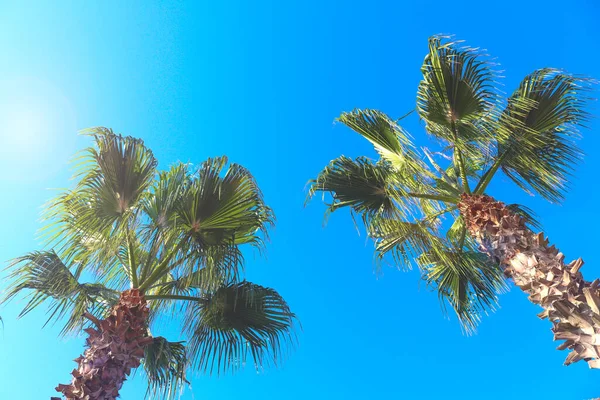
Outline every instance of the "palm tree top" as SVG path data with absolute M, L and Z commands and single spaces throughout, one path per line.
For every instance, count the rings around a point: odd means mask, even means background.
M 501 172 L 528 193 L 535 193 L 552 202 L 562 202 L 571 170 L 582 154 L 575 141 L 579 136 L 578 129 L 584 126 L 589 116 L 585 109 L 592 80 L 552 68 L 539 69 L 526 76 L 508 99 L 501 96 L 495 66 L 483 52 L 440 35 L 429 38 L 429 49 L 421 68 L 423 76 L 418 88 L 416 109 L 427 133 L 441 145 L 437 152 L 426 148 L 418 149 L 400 122 L 378 110 L 358 109 L 343 113 L 336 119 L 361 135 L 373 145 L 379 156 L 376 160 L 365 157 L 354 159 L 342 156 L 332 161 L 310 182 L 309 199 L 318 192 L 331 193 L 327 213 L 346 207 L 361 219 L 374 242 L 377 265 L 384 260 L 409 268 L 416 263 L 425 280 L 437 291 L 444 307 L 449 303 L 467 332 L 474 330 L 481 314 L 494 307 L 497 292 L 506 289 L 500 268 L 477 251 L 477 246 L 469 236 L 457 206 L 463 194 L 483 194 L 494 177 Z M 513 203 L 509 208 L 525 217 L 532 227 L 537 224 L 530 209 Z
M 221 373 L 235 370 L 251 359 L 258 368 L 279 363 L 295 340 L 294 330 L 296 318 L 283 298 L 275 290 L 246 281 L 243 277 L 244 259 L 242 249 L 248 245 L 262 251 L 270 227 L 274 222 L 274 214 L 266 204 L 255 180 L 248 170 L 224 157 L 211 158 L 196 167 L 178 162 L 165 171 L 157 171 L 157 161 L 142 140 L 119 135 L 106 128 L 94 128 L 84 132 L 92 137 L 94 144 L 75 157 L 75 183 L 73 188 L 61 191 L 46 207 L 42 235 L 48 250 L 28 253 L 10 263 L 11 285 L 4 302 L 25 291 L 29 299 L 20 315 L 26 314 L 43 303 L 49 304 L 49 321 L 66 320 L 62 334 L 78 332 L 89 323 L 89 319 L 102 319 L 118 301 L 120 293 L 130 288 L 140 289 L 150 305 L 150 332 L 154 339 L 146 349 L 143 366 L 150 383 L 148 395 L 158 398 L 173 397 L 185 381 L 188 367 L 202 372 Z M 182 341 L 170 341 L 157 335 L 166 320 L 180 324 Z

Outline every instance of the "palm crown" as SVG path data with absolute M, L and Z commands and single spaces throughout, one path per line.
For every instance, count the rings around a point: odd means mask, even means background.
M 48 205 L 45 217 L 47 224 L 43 232 L 51 250 L 32 252 L 12 262 L 12 284 L 7 299 L 28 288 L 30 297 L 21 314 L 25 314 L 42 303 L 50 301 L 50 319 L 67 318 L 63 333 L 79 331 L 90 319 L 103 318 L 118 300 L 121 292 L 130 288 L 138 288 L 149 302 L 153 342 L 145 348 L 143 366 L 150 383 L 148 394 L 161 398 L 174 394 L 185 380 L 186 368 L 190 365 L 202 371 L 219 373 L 235 369 L 251 358 L 259 367 L 278 361 L 284 353 L 286 341 L 292 340 L 295 317 L 284 300 L 275 290 L 242 280 L 243 256 L 240 247 L 246 243 L 262 250 L 267 231 L 274 219 L 272 211 L 264 202 L 261 192 L 251 174 L 239 164 L 227 164 L 227 157 L 209 159 L 196 168 L 185 164 L 175 164 L 167 171 L 156 172 L 157 161 L 141 140 L 117 135 L 105 127 L 88 131 L 95 141 L 95 147 L 89 148 L 76 159 L 77 171 L 75 188 L 62 193 Z M 171 317 L 180 312 L 184 317 L 178 318 L 187 342 L 172 342 L 154 335 L 154 330 L 160 329 L 161 316 Z M 93 277 L 92 284 L 82 281 Z
M 444 308 L 447 303 L 454 309 L 463 327 L 469 332 L 475 328 L 482 312 L 495 306 L 496 293 L 505 289 L 505 282 L 497 261 L 479 252 L 475 241 L 468 235 L 464 221 L 457 208 L 462 194 L 483 194 L 494 176 L 502 172 L 526 192 L 535 192 L 552 202 L 562 201 L 570 170 L 581 154 L 574 141 L 587 117 L 584 107 L 590 80 L 555 69 L 540 69 L 526 76 L 511 96 L 504 100 L 496 87 L 494 66 L 480 51 L 436 35 L 429 40 L 429 50 L 421 69 L 423 76 L 417 91 L 417 110 L 427 132 L 441 143 L 441 150 L 435 153 L 425 148 L 419 151 L 398 121 L 377 110 L 355 110 L 342 114 L 338 120 L 367 139 L 379 154 L 378 160 L 361 157 L 354 159 L 342 156 L 334 160 L 311 182 L 309 196 L 328 191 L 332 196 L 327 213 L 346 207 L 362 218 L 369 236 L 374 240 L 377 262 L 390 258 L 397 265 L 410 268 L 413 263 L 417 265 L 426 281 L 436 289 Z M 530 209 L 513 203 L 509 208 L 524 217 L 535 228 L 536 222 Z

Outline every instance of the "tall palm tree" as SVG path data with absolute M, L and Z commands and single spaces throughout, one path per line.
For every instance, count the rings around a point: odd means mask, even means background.
M 555 340 L 565 340 L 558 349 L 572 349 L 565 362 L 569 364 L 583 359 L 593 368 L 600 368 L 600 316 L 599 279 L 591 283 L 584 280 L 580 272 L 581 259 L 565 264 L 563 255 L 540 234 L 532 232 L 538 226 L 531 211 L 522 205 L 502 203 L 485 194 L 489 184 L 501 171 L 526 192 L 534 192 L 553 202 L 562 201 L 570 170 L 582 154 L 573 141 L 588 116 L 585 109 L 590 80 L 555 69 L 540 69 L 526 76 L 511 96 L 504 100 L 496 87 L 494 65 L 476 49 L 466 47 L 445 37 L 436 36 L 429 39 L 429 50 L 421 69 L 423 76 L 418 88 L 416 109 L 426 131 L 441 145 L 438 153 L 424 148 L 419 152 L 399 122 L 376 110 L 355 110 L 341 114 L 338 120 L 370 141 L 379 155 L 379 159 L 340 157 L 334 160 L 311 182 L 309 197 L 321 191 L 333 195 L 327 213 L 346 207 L 361 219 L 374 242 L 377 262 L 387 260 L 401 267 L 418 266 L 424 279 L 436 289 L 443 305 L 450 305 L 467 333 L 475 328 L 483 312 L 494 307 L 497 293 L 506 289 L 506 276 L 529 295 L 529 300 L 543 308 L 539 316 L 551 320 Z
M 274 220 L 272 210 L 265 204 L 260 190 L 249 171 L 237 164 L 227 165 L 227 157 L 210 158 L 197 167 L 179 163 L 164 171 L 156 172 L 157 160 L 141 140 L 114 134 L 110 129 L 96 128 L 88 131 L 96 143 L 76 159 L 77 171 L 74 189 L 64 191 L 48 205 L 45 217 L 47 224 L 42 232 L 50 249 L 28 253 L 12 262 L 11 284 L 5 301 L 27 290 L 29 299 L 20 315 L 25 314 L 45 302 L 50 302 L 50 320 L 67 320 L 62 333 L 85 331 L 88 335 L 84 352 L 77 360 L 70 384 L 59 384 L 56 389 L 68 399 L 115 399 L 131 370 L 142 365 L 149 381 L 147 396 L 161 399 L 174 396 L 184 384 L 188 367 L 210 373 L 234 371 L 248 360 L 260 367 L 276 363 L 284 356 L 287 344 L 293 337 L 295 317 L 282 297 L 275 290 L 242 280 L 243 257 L 240 246 L 247 244 L 262 250 L 268 228 Z M 180 324 L 186 342 L 168 340 L 155 334 L 169 318 Z

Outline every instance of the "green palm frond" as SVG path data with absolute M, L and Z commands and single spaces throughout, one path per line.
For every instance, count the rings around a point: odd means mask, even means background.
M 449 249 L 432 248 L 429 252 L 422 255 L 417 261 L 425 272 L 424 278 L 438 293 L 443 311 L 448 303 L 456 313 L 461 324 L 467 333 L 473 332 L 479 321 L 482 314 L 494 309 L 497 301 L 496 294 L 505 291 L 507 286 L 500 267 L 496 264 L 492 263 L 486 255 L 478 252 Z
M 411 139 L 407 132 L 402 129 L 396 122 L 392 121 L 390 117 L 379 111 L 366 109 L 362 110 L 356 109 L 351 112 L 346 113 L 342 113 L 338 120 L 355 131 L 360 134 L 372 143 L 382 158 L 390 163 L 396 171 L 396 174 L 402 174 L 407 183 L 415 179 L 418 179 L 423 172 L 427 172 L 426 167 L 423 162 L 419 159 Z
M 145 191 L 152 183 L 154 176 L 157 162 L 152 153 L 144 144 L 142 140 L 114 134 L 111 129 L 99 127 L 86 130 L 85 132 L 94 137 L 96 147 L 89 148 L 87 156 L 82 157 L 79 166 L 81 179 L 79 185 L 82 189 L 86 190 L 97 216 L 112 220 L 119 218 L 136 205 Z
M 146 398 L 151 399 L 174 399 L 182 389 L 183 384 L 188 383 L 186 379 L 186 372 L 188 361 L 185 345 L 181 342 L 170 342 L 162 337 L 154 337 L 153 342 L 146 346 L 143 361 L 143 367 L 149 382 L 149 386 L 146 394 Z
M 498 153 L 493 171 L 500 166 L 505 174 L 526 191 L 534 191 L 550 201 L 558 202 L 562 200 L 568 177 L 574 165 L 581 157 L 581 151 L 573 141 L 578 138 L 578 127 L 583 126 L 589 117 L 585 110 L 589 80 L 571 75 L 554 69 L 541 69 L 527 76 L 509 99 L 506 107 L 499 119 L 498 134 Z
M 482 139 L 489 135 L 485 121 L 491 118 L 497 101 L 497 95 L 493 87 L 494 74 L 490 63 L 484 60 L 477 49 L 461 47 L 459 43 L 444 41 L 445 37 L 435 36 L 429 39 L 429 52 L 425 59 L 421 69 L 423 77 L 418 89 L 417 102 L 417 109 L 421 118 L 425 121 L 427 131 L 439 138 L 460 147 L 464 143 Z
M 462 149 L 464 170 L 466 177 L 479 180 L 481 176 L 493 157 L 489 153 L 489 151 L 483 151 L 479 146 L 468 143 L 461 146 Z M 457 154 L 455 151 L 454 156 L 447 169 L 446 173 L 454 180 L 458 182 L 461 178 L 461 172 L 459 162 L 457 158 Z M 458 185 L 459 190 L 463 188 Z
M 85 132 L 94 137 L 94 146 L 87 149 L 77 160 L 77 186 L 72 190 L 64 191 L 48 204 L 44 217 L 47 223 L 43 232 L 47 245 L 54 247 L 62 258 L 76 260 L 80 266 L 85 266 L 102 279 L 122 283 L 128 278 L 120 266 L 119 252 L 125 240 L 125 231 L 137 223 L 136 214 L 142 200 L 153 180 L 157 163 L 150 150 L 146 148 L 141 140 L 114 134 L 109 128 L 93 128 Z
M 485 153 L 493 136 L 492 130 L 498 97 L 493 84 L 494 74 L 491 65 L 477 49 L 459 46 L 459 42 L 446 41 L 447 37 L 435 36 L 429 39 L 429 54 L 426 56 L 421 70 L 423 77 L 418 89 L 417 100 L 417 109 L 420 116 L 425 122 L 427 132 L 450 144 L 454 150 L 454 164 L 460 172 L 462 184 L 466 193 L 470 193 L 469 178 L 466 173 L 465 158 L 472 154 Z
M 177 212 L 178 219 L 183 229 L 200 243 L 210 245 L 227 243 L 232 244 L 242 244 L 249 243 L 261 248 L 263 244 L 263 238 L 257 233 L 262 233 L 263 237 L 274 220 L 273 212 L 264 202 L 262 194 L 251 174 L 242 166 L 232 163 L 223 175 L 227 160 L 226 156 L 207 160 L 201 167 L 179 205 Z
M 188 320 L 185 324 L 189 338 L 189 352 L 195 366 L 202 371 L 221 373 L 238 369 L 250 358 L 258 368 L 271 364 L 277 364 L 284 357 L 284 344 L 292 342 L 295 317 L 284 300 L 275 290 L 244 281 L 239 283 L 233 283 L 220 288 L 190 308 Z
M 188 303 L 177 303 L 172 301 L 171 296 L 201 296 L 205 293 L 213 292 L 228 282 L 237 282 L 242 278 L 243 255 L 237 246 L 220 247 L 216 246 L 209 246 L 204 252 L 194 269 L 189 265 L 177 269 L 166 275 L 152 287 L 147 290 L 147 294 L 159 297 L 150 304 L 151 312 L 151 321 L 163 317 L 177 316 L 188 307 Z
M 185 189 L 171 200 L 167 217 L 166 201 L 162 201 L 162 207 L 156 202 L 146 202 L 153 216 L 164 215 L 170 222 L 163 223 L 164 229 L 158 229 L 155 221 L 145 228 L 147 242 L 152 243 L 149 255 L 155 262 L 149 262 L 143 267 L 140 288 L 146 289 L 160 281 L 170 273 L 177 276 L 190 275 L 194 270 L 205 268 L 218 279 L 223 276 L 231 278 L 238 276 L 244 260 L 239 246 L 249 244 L 262 251 L 268 228 L 275 222 L 273 212 L 264 202 L 262 194 L 252 175 L 245 168 L 233 163 L 226 170 L 227 160 L 225 156 L 204 161 L 196 174 L 187 174 L 185 167 L 181 166 L 158 180 L 164 179 L 163 186 L 184 182 Z M 220 278 L 214 282 L 221 283 Z
M 119 260 L 117 256 L 121 245 L 121 238 L 113 225 L 100 218 L 96 215 L 87 195 L 83 190 L 69 190 L 60 194 L 48 203 L 44 213 L 44 219 L 47 223 L 42 230 L 42 236 L 49 245 L 56 249 L 62 258 L 77 260 L 79 268 L 86 267 L 98 275 L 103 274 Z
M 172 227 L 176 220 L 176 211 L 183 196 L 191 183 L 191 178 L 188 165 L 181 163 L 177 163 L 167 171 L 160 171 L 150 190 L 151 194 L 143 199 L 143 209 L 149 219 L 147 229 L 152 230 L 156 229 L 164 231 Z
M 86 312 L 102 317 L 118 300 L 118 293 L 100 284 L 79 283 L 76 277 L 53 251 L 29 253 L 12 261 L 9 267 L 13 271 L 9 277 L 11 282 L 3 302 L 7 302 L 23 291 L 28 290 L 29 300 L 19 315 L 21 317 L 25 315 L 46 301 L 50 301 L 48 322 L 62 320 L 65 316 L 67 320 L 61 334 L 79 331 L 86 321 L 82 315 Z
M 463 217 L 459 214 L 454 220 L 452 224 L 446 233 L 446 237 L 448 241 L 452 244 L 454 248 L 459 249 L 463 249 L 467 235 L 466 228 Z
M 399 214 L 401 210 L 397 207 L 396 200 L 400 197 L 393 185 L 393 170 L 388 163 L 375 163 L 365 157 L 360 157 L 355 160 L 342 156 L 332 161 L 315 179 L 310 181 L 309 198 L 314 196 L 318 192 L 328 192 L 332 194 L 333 202 L 329 206 L 328 212 L 333 212 L 342 207 L 350 207 L 352 211 L 362 216 L 365 221 L 375 216 L 393 217 Z
M 375 253 L 378 264 L 389 254 L 391 255 L 393 262 L 403 269 L 411 269 L 412 260 L 418 257 L 440 241 L 435 234 L 435 227 L 426 221 L 410 222 L 405 222 L 397 219 L 383 218 L 374 220 L 369 226 L 368 234 L 375 242 Z
M 160 263 L 160 258 L 172 252 L 176 252 L 177 245 L 182 237 L 181 230 L 178 226 L 177 211 L 182 199 L 192 180 L 188 164 L 177 163 L 167 171 L 160 171 L 150 190 L 150 193 L 142 199 L 142 210 L 146 217 L 141 227 L 139 235 L 142 241 L 146 243 L 144 254 L 140 260 L 141 266 L 140 281 L 144 280 Z
M 12 261 L 9 267 L 14 269 L 10 278 L 12 278 L 12 288 L 8 291 L 6 300 L 9 300 L 20 292 L 25 289 L 33 289 L 32 298 L 23 309 L 20 315 L 23 316 L 45 300 L 49 298 L 54 298 L 59 300 L 55 307 L 60 311 L 68 307 L 70 297 L 76 294 L 79 284 L 77 280 L 66 265 L 62 262 L 54 252 L 49 252 L 33 252 Z M 15 268 L 21 265 L 18 264 L 22 264 L 21 268 Z

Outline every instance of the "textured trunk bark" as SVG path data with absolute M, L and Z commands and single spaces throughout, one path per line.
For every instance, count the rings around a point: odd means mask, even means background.
M 543 319 L 548 318 L 553 323 L 554 340 L 565 340 L 557 349 L 571 349 L 566 359 L 565 366 L 584 359 L 591 368 L 600 368 L 600 303 L 599 292 L 600 280 L 596 279 L 591 283 L 584 280 L 579 270 L 584 262 L 580 259 L 565 264 L 563 255 L 553 246 L 549 246 L 542 233 L 536 234 L 526 228 L 524 219 L 506 208 L 504 204 L 488 196 L 463 195 L 458 207 L 471 234 L 481 246 L 482 250 L 499 262 L 507 276 L 513 279 L 516 285 L 529 295 L 530 301 L 541 306 L 544 310 L 538 316 Z
M 149 310 L 144 296 L 135 288 L 122 293 L 119 302 L 113 309 L 110 316 L 104 320 L 98 320 L 90 315 L 85 315 L 96 324 L 96 328 L 89 328 L 85 330 L 89 336 L 86 342 L 87 348 L 82 356 L 75 360 L 78 364 L 78 368 L 72 371 L 73 379 L 69 385 L 60 384 L 56 387 L 57 391 L 62 393 L 67 400 L 112 400 L 118 397 L 120 388 L 132 369 L 138 367 L 144 354 L 144 347 L 153 340 L 148 335 L 147 324 Z

